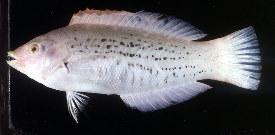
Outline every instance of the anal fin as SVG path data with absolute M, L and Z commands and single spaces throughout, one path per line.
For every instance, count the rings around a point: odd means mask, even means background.
M 171 105 L 186 101 L 186 100 L 190 99 L 195 96 L 202 92 L 206 91 L 206 90 L 211 88 L 211 87 L 205 84 L 198 82 L 190 82 L 174 88 L 156 91 L 150 92 L 145 92 L 130 94 L 124 95 L 120 95 L 120 96 L 124 102 L 132 108 L 137 109 L 143 112 L 152 111 L 165 108 Z
M 89 99 L 90 99 L 89 97 L 83 94 L 75 92 L 66 92 L 66 96 L 68 109 L 69 113 L 73 116 L 74 120 L 78 123 L 78 117 L 80 112 L 82 112 L 89 103 Z

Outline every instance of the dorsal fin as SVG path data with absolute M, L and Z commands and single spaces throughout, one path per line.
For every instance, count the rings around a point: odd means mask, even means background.
M 145 31 L 158 33 L 169 36 L 182 39 L 189 40 L 196 40 L 202 38 L 207 35 L 201 31 L 188 23 L 174 17 L 161 14 L 148 12 L 140 11 L 136 13 L 133 13 L 125 11 L 115 11 L 107 10 L 103 11 L 99 10 L 92 10 L 86 9 L 85 11 L 81 11 L 73 15 L 73 16 L 69 24 L 69 25 L 80 24 L 96 24 L 116 26 L 133 28 L 134 29 L 144 30 Z

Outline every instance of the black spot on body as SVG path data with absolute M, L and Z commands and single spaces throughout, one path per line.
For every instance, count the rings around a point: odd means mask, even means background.
M 125 45 L 124 42 L 120 42 L 120 45 L 124 46 Z
M 163 48 L 164 47 L 159 47 L 159 50 L 162 50 Z
M 101 42 L 105 42 L 107 40 L 105 39 L 101 39 Z
M 130 42 L 130 46 L 133 47 L 134 47 L 134 46 L 133 42 Z
M 67 70 L 68 74 L 70 71 L 70 70 L 68 66 L 68 62 L 64 62 L 64 65 Z
M 140 22 L 141 21 L 141 17 L 140 16 L 136 16 L 135 19 Z
M 77 41 L 77 38 L 75 37 L 74 36 L 74 40 Z
M 46 49 L 46 45 L 42 45 L 42 51 L 45 51 Z
M 134 54 L 130 54 L 130 57 L 134 57 Z
M 162 58 L 165 60 L 168 58 L 166 57 Z
M 111 48 L 111 45 L 107 45 L 106 47 L 107 49 Z

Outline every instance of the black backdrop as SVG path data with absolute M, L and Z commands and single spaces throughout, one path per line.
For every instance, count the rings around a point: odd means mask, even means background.
M 67 111 L 65 93 L 50 89 L 32 80 L 11 68 L 11 103 L 12 123 L 19 134 L 121 134 L 194 134 L 252 135 L 257 134 L 264 135 L 275 134 L 275 91 L 273 83 L 275 82 L 273 70 L 275 69 L 274 45 L 275 13 L 275 0 L 269 0 L 258 1 L 254 0 L 241 1 L 201 0 L 178 1 L 158 0 L 109 0 L 81 0 L 77 1 L 55 0 L 27 0 L 21 1 L 11 0 L 10 11 L 11 12 L 10 21 L 11 48 L 12 50 L 25 43 L 35 37 L 57 28 L 65 26 L 69 23 L 72 14 L 87 8 L 100 9 L 123 10 L 134 12 L 141 10 L 163 13 L 175 16 L 189 22 L 209 35 L 204 40 L 214 39 L 231 33 L 237 30 L 250 26 L 255 28 L 260 44 L 263 68 L 260 87 L 257 91 L 246 90 L 235 86 L 220 82 L 208 80 L 201 81 L 213 87 L 213 88 L 191 100 L 159 111 L 147 113 L 142 113 L 126 107 L 119 97 L 114 95 L 110 96 L 93 94 L 93 101 L 92 110 L 89 114 L 89 118 L 85 117 L 81 117 L 77 125 Z

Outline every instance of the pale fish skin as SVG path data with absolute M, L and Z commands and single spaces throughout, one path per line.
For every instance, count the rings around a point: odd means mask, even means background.
M 143 111 L 151 111 L 164 108 L 174 103 L 178 103 L 186 100 L 212 87 L 198 82 L 198 80 L 211 79 L 231 83 L 244 88 L 256 90 L 259 84 L 260 70 L 260 58 L 257 40 L 253 28 L 249 27 L 224 37 L 209 41 L 195 41 L 192 39 L 199 39 L 206 36 L 195 28 L 194 36 L 189 36 L 176 37 L 172 30 L 161 29 L 170 33 L 166 34 L 149 29 L 130 27 L 123 27 L 124 23 L 118 23 L 121 25 L 105 25 L 106 22 L 96 23 L 88 23 L 89 16 L 85 18 L 85 13 L 89 15 L 95 13 L 99 16 L 103 14 L 108 15 L 119 11 L 108 11 L 86 10 L 75 15 L 69 26 L 57 29 L 43 35 L 37 37 L 15 50 L 7 53 L 16 60 L 7 61 L 9 65 L 48 87 L 57 90 L 66 91 L 69 110 L 77 122 L 78 111 L 75 106 L 82 112 L 82 103 L 76 104 L 70 101 L 78 98 L 85 105 L 88 97 L 77 92 L 97 93 L 106 94 L 117 94 L 131 107 Z M 88 19 L 77 20 L 77 16 Z M 135 19 L 140 22 L 143 17 Z M 35 45 L 37 50 L 32 50 Z M 133 13 L 129 13 L 130 18 Z

